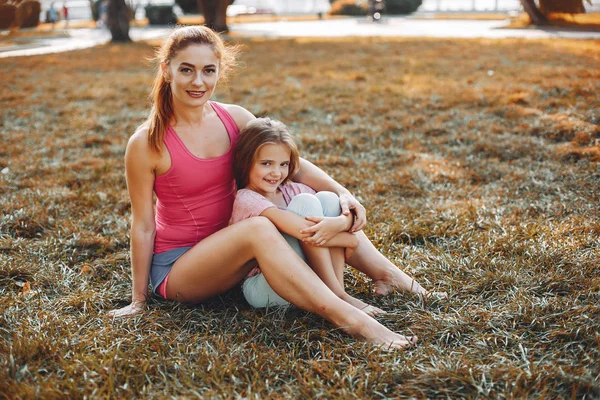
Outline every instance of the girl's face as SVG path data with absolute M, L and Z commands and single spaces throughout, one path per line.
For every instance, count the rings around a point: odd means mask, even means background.
M 291 150 L 284 145 L 280 144 L 266 144 L 260 148 L 256 155 L 249 174 L 249 182 L 247 188 L 256 192 L 266 197 L 275 193 L 278 187 L 287 177 L 289 173 Z
M 173 95 L 174 106 L 195 107 L 205 104 L 209 99 L 214 91 L 218 80 L 219 66 L 219 60 L 210 46 L 203 44 L 193 44 L 178 52 L 168 64 L 161 64 L 166 81 L 170 81 L 171 91 Z

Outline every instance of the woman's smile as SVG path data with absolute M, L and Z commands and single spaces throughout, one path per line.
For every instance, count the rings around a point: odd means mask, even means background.
M 202 98 L 206 92 L 207 91 L 197 91 L 187 90 L 188 95 L 192 97 L 193 98 Z

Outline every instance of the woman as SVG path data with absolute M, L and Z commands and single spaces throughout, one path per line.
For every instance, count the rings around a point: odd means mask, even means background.
M 249 260 L 256 259 L 268 283 L 282 298 L 303 309 L 317 314 L 359 339 L 393 348 L 402 348 L 415 343 L 416 337 L 408 338 L 389 330 L 368 315 L 338 298 L 294 252 L 267 218 L 255 217 L 227 227 L 235 194 L 232 152 L 239 130 L 255 117 L 242 107 L 215 103 L 209 100 L 219 81 L 225 79 L 234 61 L 233 53 L 225 47 L 220 37 L 206 27 L 185 27 L 174 30 L 156 55 L 160 63 L 152 93 L 154 103 L 148 121 L 130 138 L 125 155 L 126 175 L 132 210 L 131 245 L 132 280 L 132 303 L 122 309 L 110 311 L 114 317 L 141 312 L 146 299 L 149 278 L 155 293 L 167 299 L 188 302 L 202 301 L 224 292 L 237 285 L 253 267 Z M 380 254 L 360 231 L 366 222 L 365 210 L 348 191 L 311 163 L 301 159 L 300 171 L 292 178 L 320 191 L 327 190 L 338 193 L 344 214 L 353 212 L 356 216 L 352 229 L 359 236 L 359 246 L 349 263 L 375 280 L 377 294 L 385 294 L 396 288 L 426 294 L 427 292 Z M 157 195 L 156 216 L 153 201 L 153 191 Z

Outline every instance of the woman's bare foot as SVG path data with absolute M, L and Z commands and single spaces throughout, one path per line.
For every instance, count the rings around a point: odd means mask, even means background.
M 418 340 L 418 336 L 411 336 L 407 337 L 392 331 L 380 324 L 375 320 L 369 317 L 369 320 L 363 322 L 363 323 L 352 326 L 345 329 L 348 333 L 358 339 L 381 347 L 386 350 L 402 350 L 414 346 Z
M 377 307 L 368 304 L 358 299 L 353 297 L 346 293 L 345 295 L 341 296 L 341 299 L 353 306 L 361 310 L 370 316 L 374 317 L 380 315 L 387 314 L 387 312 Z

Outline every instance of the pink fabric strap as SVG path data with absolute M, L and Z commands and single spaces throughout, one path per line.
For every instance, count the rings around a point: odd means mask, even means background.
M 226 130 L 231 134 L 233 133 L 237 138 L 237 134 L 239 131 L 237 124 L 231 115 L 218 103 L 210 101 L 210 103 L 217 114 L 225 126 Z

